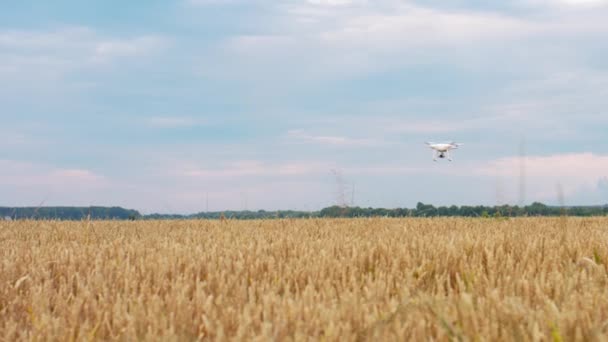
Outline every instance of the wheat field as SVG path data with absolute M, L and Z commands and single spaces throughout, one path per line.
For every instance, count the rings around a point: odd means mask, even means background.
M 608 218 L 554 218 L 480 219 L 448 218 L 424 219 L 321 219 L 249 221 L 155 221 L 127 222 L 115 221 L 81 222 L 32 221 L 0 222 L 0 339 L 5 341 L 24 340 L 62 341 L 107 340 L 129 341 L 144 340 L 183 341 L 201 340 L 282 341 L 528 340 L 541 341 L 608 340 Z

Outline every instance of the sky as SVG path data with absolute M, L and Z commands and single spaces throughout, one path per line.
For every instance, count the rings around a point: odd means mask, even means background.
M 526 204 L 536 201 L 552 204 L 580 205 L 608 203 L 608 20 L 608 0 L 526 0 L 504 1 L 454 0 L 228 0 L 128 1 L 24 0 L 0 5 L 0 206 L 77 205 L 116 205 L 151 213 L 191 213 L 201 211 L 279 209 L 316 210 L 336 203 L 369 207 L 414 207 L 418 201 L 435 205 Z M 434 162 L 425 141 L 457 141 L 466 144 L 453 154 L 454 162 Z

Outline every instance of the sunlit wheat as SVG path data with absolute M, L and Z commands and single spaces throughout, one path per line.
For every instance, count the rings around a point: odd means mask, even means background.
M 31 221 L 0 222 L 0 340 L 118 340 L 125 341 L 150 340 L 331 340 L 335 341 L 428 340 L 608 340 L 608 256 L 608 218 L 553 218 L 487 219 L 438 218 L 434 219 L 326 219 L 250 221 L 219 221 L 71 222 Z

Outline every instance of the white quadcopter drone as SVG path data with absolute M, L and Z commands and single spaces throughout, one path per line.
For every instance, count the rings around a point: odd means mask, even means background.
M 464 144 L 452 142 L 446 143 L 439 143 L 425 142 L 433 151 L 433 161 L 437 161 L 437 158 L 443 159 L 446 158 L 450 161 L 452 161 L 450 154 L 450 151 L 458 148 Z

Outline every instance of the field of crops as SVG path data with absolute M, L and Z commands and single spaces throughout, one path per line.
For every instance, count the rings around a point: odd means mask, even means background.
M 120 340 L 125 341 L 148 340 L 328 340 L 332 341 L 401 340 L 608 340 L 608 218 L 563 218 L 479 219 L 447 218 L 427 219 L 335 219 L 239 221 L 59 222 L 41 221 L 0 222 L 0 340 Z

